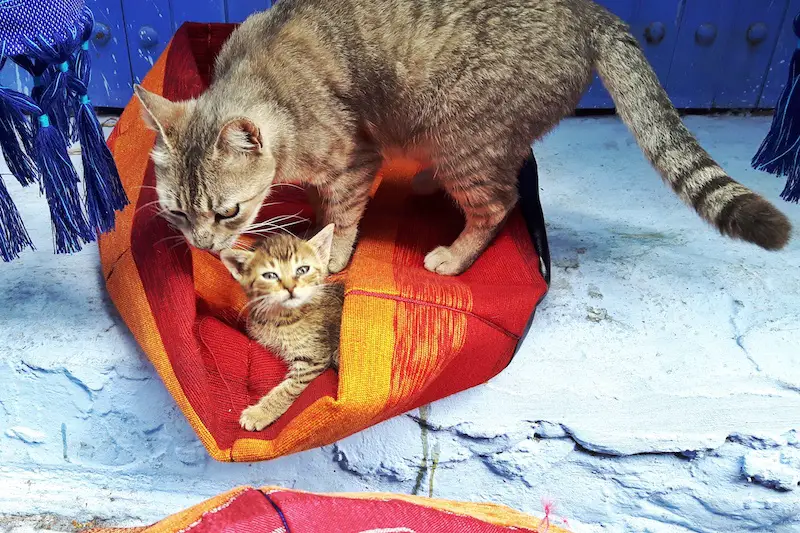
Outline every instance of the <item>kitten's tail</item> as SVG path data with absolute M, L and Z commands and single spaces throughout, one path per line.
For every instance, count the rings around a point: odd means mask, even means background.
M 605 86 L 614 100 L 618 114 L 629 128 L 649 161 L 684 202 L 693 207 L 700 216 L 714 226 L 723 234 L 754 243 L 768 250 L 782 249 L 789 240 L 791 227 L 787 217 L 762 197 L 735 181 L 710 157 L 684 125 L 636 40 L 620 20 L 609 17 L 608 24 L 604 24 L 594 32 L 595 66 Z

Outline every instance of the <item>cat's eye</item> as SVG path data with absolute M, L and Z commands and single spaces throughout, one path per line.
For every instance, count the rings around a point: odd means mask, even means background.
M 297 276 L 301 276 L 306 274 L 309 272 L 310 268 L 309 266 L 301 266 L 296 269 L 296 274 Z
M 216 218 L 218 221 L 232 218 L 238 215 L 240 211 L 239 203 L 223 212 L 216 213 Z
M 187 215 L 183 212 L 178 210 L 170 210 L 169 213 L 173 216 L 177 218 L 186 219 Z
M 262 275 L 263 278 L 269 280 L 276 280 L 278 279 L 278 275 L 274 272 L 268 271 L 269 272 L 264 272 Z

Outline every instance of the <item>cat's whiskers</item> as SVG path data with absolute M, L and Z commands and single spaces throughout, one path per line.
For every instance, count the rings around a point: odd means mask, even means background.
M 280 182 L 282 183 L 274 183 L 270 186 L 273 187 L 278 187 L 282 186 L 294 188 L 304 191 L 306 190 L 305 188 L 299 185 L 292 183 L 284 182 Z
M 266 226 L 277 227 L 279 223 L 286 220 L 299 219 L 291 224 L 295 224 L 309 221 L 309 219 L 298 215 L 302 212 L 298 212 L 297 214 L 292 214 L 282 215 L 270 218 L 260 222 L 256 222 L 250 225 L 245 228 L 247 230 L 254 229 L 258 229 Z
M 166 237 L 165 237 L 153 243 L 153 246 L 156 246 L 162 243 L 168 242 L 167 243 L 178 240 L 182 241 L 185 240 L 183 235 L 171 235 Z
M 238 315 L 237 321 L 241 319 L 242 315 L 252 306 L 251 313 L 260 310 L 259 306 L 263 301 L 272 296 L 273 295 L 267 294 L 250 300 L 243 306 Z
M 155 201 L 148 202 L 141 206 L 136 209 L 135 214 L 138 214 L 139 212 L 140 211 L 150 207 L 154 205 L 160 204 L 160 200 L 153 200 Z

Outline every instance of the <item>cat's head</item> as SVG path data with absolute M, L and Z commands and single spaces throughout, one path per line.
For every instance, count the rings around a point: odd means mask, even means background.
M 327 264 L 330 258 L 334 225 L 330 224 L 308 241 L 289 235 L 274 235 L 257 241 L 252 250 L 232 249 L 223 250 L 220 255 L 222 261 L 237 281 L 241 284 L 251 301 L 259 299 L 258 307 L 270 307 L 297 308 L 308 302 L 316 295 L 328 274 Z
M 155 167 L 157 193 L 162 215 L 183 233 L 189 243 L 198 248 L 218 251 L 232 246 L 236 239 L 254 221 L 274 179 L 276 167 L 268 132 L 264 132 L 251 118 L 236 115 L 237 110 L 206 94 L 195 100 L 172 102 L 137 85 L 134 89 L 142 105 L 142 116 L 146 124 L 158 134 L 151 156 Z

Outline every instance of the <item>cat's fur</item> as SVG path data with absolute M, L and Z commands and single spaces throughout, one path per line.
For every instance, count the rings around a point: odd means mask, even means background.
M 372 181 L 384 157 L 401 152 L 430 166 L 435 185 L 443 187 L 465 212 L 466 228 L 450 246 L 437 247 L 425 257 L 425 267 L 442 274 L 457 274 L 468 268 L 497 232 L 517 200 L 517 174 L 532 142 L 540 138 L 576 108 L 596 69 L 614 100 L 619 114 L 631 130 L 645 155 L 676 194 L 722 233 L 772 250 L 784 247 L 792 230 L 786 217 L 764 199 L 731 179 L 687 131 L 626 24 L 591 0 L 283 0 L 270 10 L 250 16 L 229 38 L 218 57 L 212 86 L 196 100 L 174 104 L 137 86 L 146 121 L 161 134 L 154 151 L 159 197 L 166 210 L 182 212 L 169 215 L 195 246 L 217 250 L 230 245 L 250 225 L 273 182 L 302 182 L 316 187 L 322 199 L 321 219 L 337 224 L 329 270 L 340 271 L 349 261 Z M 576 202 L 591 201 L 590 191 L 576 191 Z M 432 188 L 418 179 L 417 189 Z
M 256 404 L 245 409 L 241 414 L 240 423 L 243 428 L 252 431 L 262 430 L 283 415 L 311 381 L 330 367 L 338 368 L 339 337 L 343 298 L 343 285 L 336 283 L 325 283 L 333 233 L 333 225 L 329 225 L 308 241 L 289 235 L 274 235 L 258 241 L 251 250 L 231 249 L 221 251 L 221 259 L 245 290 L 249 299 L 248 333 L 253 339 L 272 350 L 287 363 L 289 370 L 284 380 Z M 298 268 L 306 268 L 307 272 L 298 274 Z

